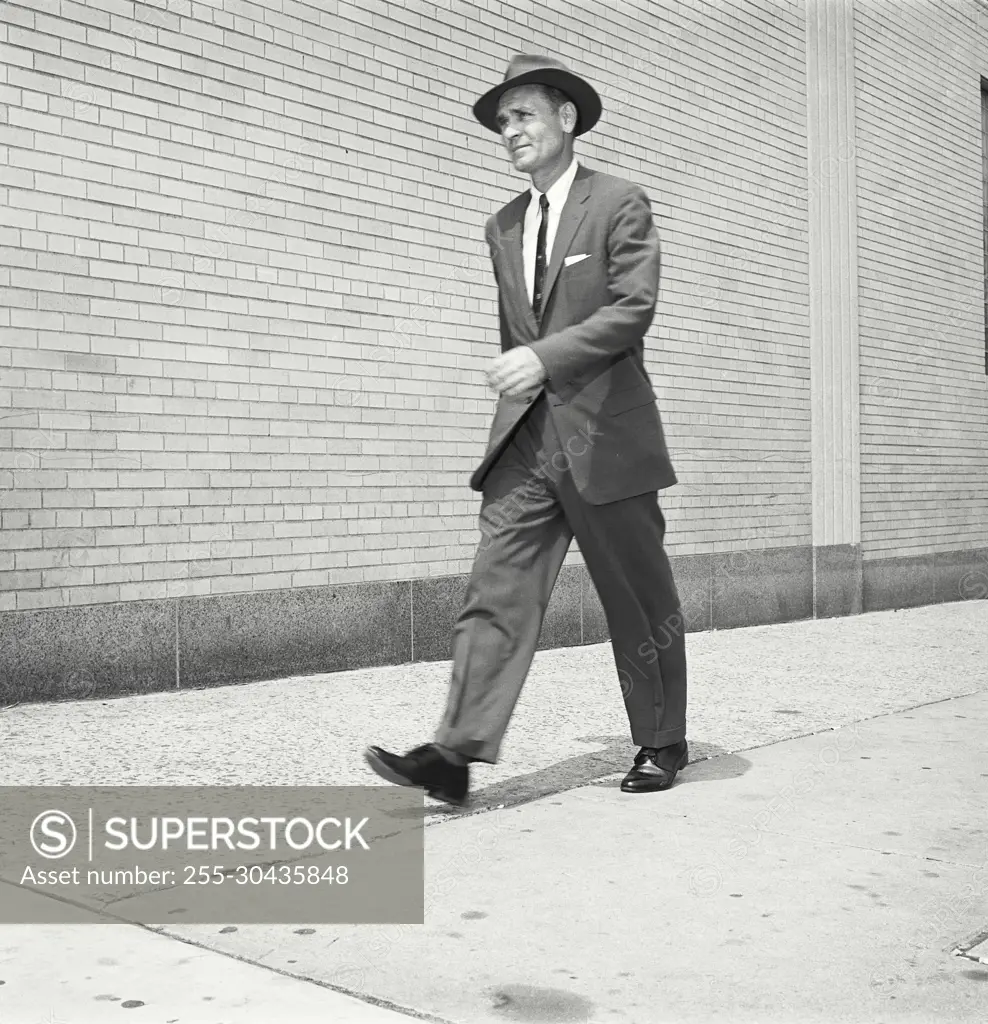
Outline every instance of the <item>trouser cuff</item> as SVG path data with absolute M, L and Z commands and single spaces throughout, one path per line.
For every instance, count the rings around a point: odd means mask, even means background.
M 451 730 L 444 727 L 437 730 L 433 742 L 444 751 L 448 751 L 469 762 L 479 762 L 496 764 L 498 751 L 496 744 L 489 741 L 477 740 L 464 740 L 460 738 Z
M 686 725 L 680 727 L 657 732 L 653 730 L 632 730 L 632 742 L 639 747 L 660 748 L 679 743 L 686 738 Z

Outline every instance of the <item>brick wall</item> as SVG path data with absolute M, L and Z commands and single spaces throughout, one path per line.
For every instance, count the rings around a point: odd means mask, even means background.
M 579 150 L 591 165 L 641 182 L 653 199 L 665 253 L 663 290 L 648 357 L 683 484 L 666 497 L 674 552 L 806 543 L 809 530 L 804 163 L 803 30 L 801 4 L 599 4 L 331 3 L 33 1 L 0 7 L 2 349 L 0 611 L 466 572 L 474 551 L 476 500 L 465 481 L 483 449 L 493 403 L 481 373 L 496 352 L 495 297 L 482 239 L 484 218 L 526 184 L 509 170 L 496 140 L 473 122 L 468 107 L 517 50 L 550 50 L 593 78 L 605 99 L 607 117 Z
M 803 0 L 634 3 L 299 2 L 7 0 L 0 16 L 0 611 L 457 574 L 469 570 L 477 537 L 468 475 L 482 453 L 493 406 L 482 372 L 497 350 L 494 291 L 483 241 L 484 219 L 525 185 L 468 109 L 516 51 L 551 51 L 591 77 L 605 100 L 605 119 L 577 148 L 590 165 L 637 180 L 651 194 L 664 250 L 663 284 L 648 357 L 681 483 L 664 497 L 675 555 L 806 545 L 811 541 L 807 235 L 805 16 Z M 988 496 L 982 327 L 979 61 L 986 50 L 983 10 L 975 0 L 859 0 L 857 21 L 864 539 L 866 555 L 985 545 Z
M 982 144 L 980 78 L 988 75 L 988 6 L 971 0 L 865 0 L 856 7 L 857 134 L 862 400 L 862 543 L 864 558 L 988 546 L 988 383 L 985 373 Z

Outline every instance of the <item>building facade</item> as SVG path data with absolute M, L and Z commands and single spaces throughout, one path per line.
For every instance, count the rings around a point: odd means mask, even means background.
M 482 373 L 497 353 L 496 295 L 482 233 L 488 215 L 526 186 L 469 108 L 518 52 L 550 52 L 593 81 L 605 102 L 602 122 L 576 146 L 580 160 L 643 185 L 651 198 L 663 249 L 662 289 L 646 355 L 680 483 L 661 496 L 689 629 L 700 630 L 988 597 L 988 364 L 985 314 L 987 5 L 981 0 L 622 0 L 616 2 L 244 0 L 9 0 L 0 7 L 0 703 L 171 689 L 449 656 L 449 635 L 478 539 L 478 499 L 466 482 L 483 451 L 494 403 Z M 576 546 L 553 594 L 542 646 L 602 642 L 608 631 Z

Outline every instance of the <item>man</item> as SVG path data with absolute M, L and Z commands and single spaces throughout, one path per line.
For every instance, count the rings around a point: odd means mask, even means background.
M 666 790 L 689 760 L 685 736 L 686 670 L 684 626 L 677 592 L 663 544 L 665 524 L 656 492 L 676 483 L 643 354 L 643 339 L 653 319 L 660 276 L 660 248 L 647 195 L 634 184 L 581 166 L 574 156 L 574 138 L 592 129 L 602 111 L 595 89 L 553 58 L 518 55 L 511 62 L 503 81 L 479 99 L 472 110 L 481 124 L 500 135 L 515 169 L 531 177 L 531 186 L 487 221 L 486 233 L 498 289 L 502 354 L 489 369 L 488 384 L 500 395 L 486 453 L 470 484 L 483 493 L 480 543 L 464 605 L 454 629 L 452 676 L 446 712 L 433 741 L 400 756 L 373 746 L 364 755 L 375 772 L 392 783 L 423 787 L 430 796 L 456 805 L 467 802 L 470 762 L 496 763 L 499 747 L 534 656 L 546 607 L 569 545 L 575 536 L 605 612 L 634 744 L 641 747 L 620 787 L 630 793 Z

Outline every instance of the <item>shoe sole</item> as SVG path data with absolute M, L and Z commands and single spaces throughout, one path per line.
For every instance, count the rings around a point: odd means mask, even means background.
M 401 775 L 389 767 L 370 750 L 365 750 L 364 758 L 375 773 L 390 783 L 409 788 L 423 788 L 429 797 L 457 806 L 464 806 L 467 802 L 466 798 L 459 799 L 435 789 L 415 783 L 406 777 Z

